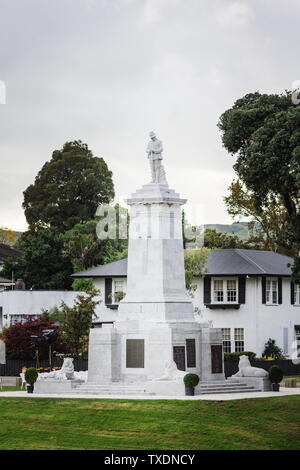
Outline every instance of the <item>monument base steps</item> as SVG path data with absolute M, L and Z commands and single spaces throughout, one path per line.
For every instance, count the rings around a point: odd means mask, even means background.
M 119 382 L 103 384 L 83 384 L 75 386 L 72 390 L 72 393 L 79 394 L 104 395 L 143 395 L 147 396 L 160 395 L 172 395 L 174 391 L 167 382 L 160 382 L 160 384 L 152 382 L 153 385 L 158 389 L 157 392 L 149 391 L 149 383 L 141 383 L 131 384 Z M 230 380 L 230 382 L 226 381 L 214 382 L 202 382 L 195 388 L 195 395 L 208 394 L 233 393 L 254 392 L 258 392 L 262 390 L 238 381 Z M 184 395 L 184 385 L 180 383 L 176 395 Z M 164 389 L 161 385 L 165 385 Z
M 262 391 L 261 389 L 254 386 L 251 386 L 245 383 L 238 381 L 230 380 L 230 382 L 226 381 L 214 382 L 200 382 L 195 391 L 195 394 L 209 394 L 230 393 L 254 392 Z

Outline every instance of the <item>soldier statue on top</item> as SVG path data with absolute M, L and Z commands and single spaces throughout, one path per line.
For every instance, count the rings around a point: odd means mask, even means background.
M 158 140 L 154 132 L 150 132 L 149 136 L 151 140 L 149 141 L 146 152 L 147 152 L 150 163 L 152 180 L 151 183 L 156 183 L 167 184 L 166 178 L 165 171 L 162 164 L 162 153 L 163 149 L 162 142 Z

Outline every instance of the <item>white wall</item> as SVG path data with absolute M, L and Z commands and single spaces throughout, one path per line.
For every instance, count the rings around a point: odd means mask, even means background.
M 105 302 L 105 278 L 95 278 L 93 281 L 95 288 L 100 291 L 100 298 L 101 302 L 97 305 L 96 309 L 97 319 L 94 321 L 103 322 L 114 322 L 116 319 L 118 311 L 110 308 L 106 307 Z M 127 281 L 126 277 L 122 278 L 121 277 L 115 278 L 112 277 L 112 280 L 124 280 L 124 291 L 126 292 L 127 285 Z
M 276 305 L 270 305 L 262 304 L 262 297 L 261 278 L 246 278 L 246 303 L 240 305 L 240 309 L 211 309 L 206 307 L 203 303 L 203 280 L 197 280 L 197 289 L 194 295 L 193 302 L 195 306 L 199 308 L 199 321 L 206 321 L 210 323 L 212 327 L 219 328 L 231 328 L 231 339 L 233 347 L 234 336 L 234 328 L 244 328 L 245 342 L 245 350 L 254 352 L 261 357 L 265 344 L 270 337 L 276 340 L 276 344 L 282 349 L 284 349 L 284 328 L 288 328 L 288 354 L 291 355 L 292 351 L 292 343 L 295 339 L 294 334 L 294 325 L 300 325 L 300 306 L 290 304 L 290 279 L 286 278 L 282 278 L 282 304 Z
M 5 327 L 10 325 L 10 315 L 37 315 L 41 313 L 43 309 L 51 309 L 55 307 L 60 307 L 63 300 L 68 306 L 72 306 L 76 297 L 79 293 L 75 291 L 22 291 L 15 290 L 11 291 L 6 291 L 0 292 L 0 307 L 2 307 L 2 326 Z

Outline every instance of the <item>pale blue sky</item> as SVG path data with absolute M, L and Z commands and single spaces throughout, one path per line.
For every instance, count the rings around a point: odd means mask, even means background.
M 149 131 L 153 129 L 164 144 L 164 161 L 170 185 L 187 198 L 192 206 L 204 205 L 204 223 L 231 223 L 222 200 L 234 175 L 232 168 L 234 160 L 223 150 L 217 124 L 220 114 L 246 93 L 256 91 L 271 93 L 290 89 L 293 82 L 300 79 L 298 52 L 300 4 L 298 0 L 148 0 L 0 0 L 0 79 L 7 84 L 7 105 L 0 105 L 0 150 L 1 162 L 0 185 L 0 225 L 22 230 L 27 227 L 22 209 L 23 192 L 55 149 L 60 148 L 66 140 L 80 139 L 87 143 L 95 155 L 103 156 L 113 173 L 117 200 L 124 198 L 150 178 L 145 150 Z

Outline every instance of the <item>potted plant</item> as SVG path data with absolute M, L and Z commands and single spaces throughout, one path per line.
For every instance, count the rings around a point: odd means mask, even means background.
M 272 391 L 279 391 L 280 385 L 279 385 L 282 380 L 283 376 L 283 371 L 279 366 L 275 365 L 269 369 L 269 377 L 272 384 Z
M 185 386 L 185 394 L 188 396 L 193 396 L 194 394 L 194 387 L 196 387 L 198 385 L 199 381 L 199 377 L 197 374 L 191 373 L 189 373 L 185 375 L 183 379 Z
M 33 393 L 34 388 L 34 384 L 36 381 L 38 377 L 38 373 L 36 369 L 32 367 L 31 367 L 26 370 L 25 377 L 26 383 L 30 385 L 27 385 L 27 392 L 29 393 Z

